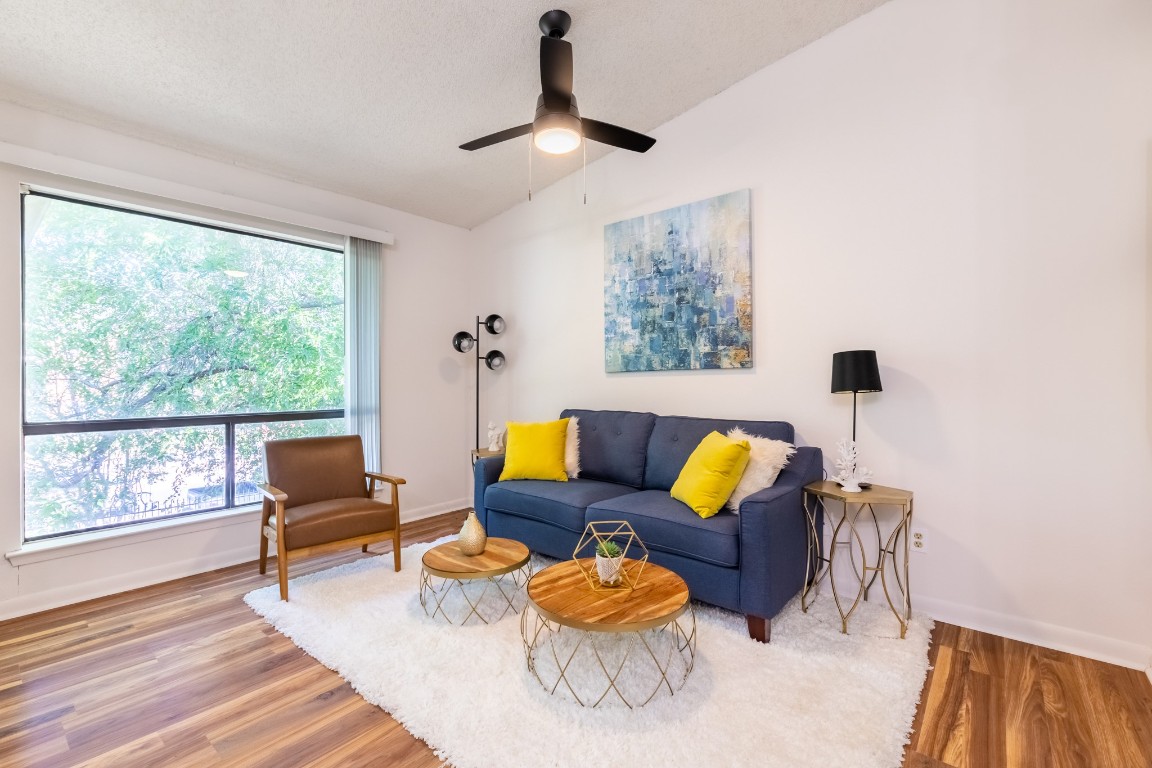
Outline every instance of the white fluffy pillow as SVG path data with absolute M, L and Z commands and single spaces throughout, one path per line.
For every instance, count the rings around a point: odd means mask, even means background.
M 578 418 L 570 416 L 566 432 L 565 455 L 565 469 L 566 473 L 569 478 L 576 478 L 579 474 L 580 470 Z
M 786 442 L 747 434 L 740 427 L 734 427 L 726 433 L 729 438 L 736 440 L 747 440 L 751 449 L 749 462 L 740 481 L 726 503 L 726 507 L 738 514 L 740 504 L 748 495 L 773 485 L 779 474 L 796 450 L 794 446 Z

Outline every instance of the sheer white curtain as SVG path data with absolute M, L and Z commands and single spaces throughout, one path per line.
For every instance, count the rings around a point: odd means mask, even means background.
M 380 378 L 380 281 L 382 246 L 377 242 L 349 237 L 345 247 L 346 281 L 346 353 L 347 364 L 346 387 L 346 420 L 349 433 L 362 435 L 366 466 L 369 471 L 381 471 Z

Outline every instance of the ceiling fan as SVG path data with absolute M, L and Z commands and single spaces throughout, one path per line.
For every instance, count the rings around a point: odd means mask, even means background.
M 655 143 L 655 139 L 621 127 L 580 116 L 573 92 L 573 60 L 571 43 L 562 39 L 571 27 L 571 16 L 563 10 L 551 10 L 540 18 L 539 25 L 543 35 L 540 42 L 540 67 L 542 92 L 537 101 L 535 117 L 532 122 L 485 136 L 461 145 L 461 149 L 472 151 L 531 133 L 536 147 L 551 154 L 564 154 L 578 148 L 583 138 L 637 152 L 645 152 Z

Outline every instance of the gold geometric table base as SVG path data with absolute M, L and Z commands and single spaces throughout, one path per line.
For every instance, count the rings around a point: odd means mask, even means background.
M 806 570 L 808 578 L 801 590 L 801 608 L 806 612 L 818 594 L 820 584 L 825 577 L 829 579 L 833 599 L 841 621 L 841 632 L 847 634 L 849 620 L 861 602 L 868 600 L 868 592 L 879 575 L 886 603 L 899 622 L 900 638 L 905 638 L 911 615 L 911 601 L 909 579 L 909 546 L 913 509 L 913 493 L 900 489 L 877 486 L 855 493 L 846 492 L 830 481 L 810 483 L 804 488 L 803 503 L 808 525 L 808 559 Z M 828 514 L 827 499 L 842 503 L 842 513 L 832 526 L 827 557 L 820 551 L 817 524 L 818 510 Z M 856 585 L 855 594 L 838 588 L 836 581 L 836 554 L 840 548 L 847 551 Z M 900 511 L 900 517 L 885 541 L 882 536 L 874 504 L 896 506 Z M 865 536 L 877 539 L 874 548 L 865 543 Z M 849 596 L 853 598 L 851 604 L 844 608 Z M 889 582 L 889 571 L 894 583 Z
M 510 612 L 518 613 L 525 602 L 523 588 L 532 574 L 532 567 L 530 562 L 521 568 L 504 574 L 465 579 L 439 577 L 422 570 L 419 593 L 420 603 L 426 615 L 434 619 L 441 618 L 451 624 L 462 626 L 474 619 L 485 624 L 498 621 Z
M 598 707 L 602 704 L 621 702 L 630 709 L 646 705 L 664 690 L 672 696 L 682 688 L 693 668 L 696 648 L 696 625 L 694 612 L 690 603 L 685 614 L 659 627 L 638 631 L 607 632 L 578 629 L 547 620 L 529 606 L 521 613 L 521 632 L 528 669 L 549 694 L 566 693 L 582 706 Z

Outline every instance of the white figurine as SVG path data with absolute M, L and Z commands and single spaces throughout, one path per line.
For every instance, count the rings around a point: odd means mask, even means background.
M 494 422 L 489 422 L 487 430 L 488 438 L 488 450 L 497 452 L 503 450 L 504 444 L 504 430 L 497 428 Z
M 840 471 L 830 479 L 841 485 L 843 491 L 853 493 L 862 491 L 860 483 L 870 481 L 873 473 L 867 467 L 857 466 L 857 453 L 855 443 L 845 438 L 837 443 L 839 457 L 836 462 L 836 466 Z

